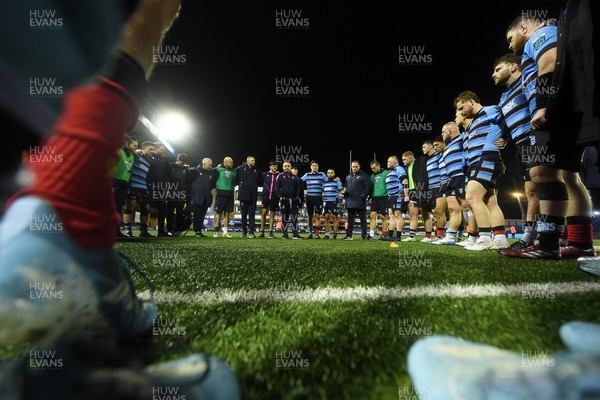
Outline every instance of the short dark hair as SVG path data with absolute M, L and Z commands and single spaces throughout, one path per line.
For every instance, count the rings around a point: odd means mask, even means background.
M 436 136 L 433 140 L 433 142 L 443 142 L 443 138 L 440 134 L 439 136 Z
M 455 109 L 458 102 L 466 102 L 470 100 L 472 100 L 479 104 L 481 103 L 478 97 L 474 92 L 470 91 L 463 91 L 456 97 L 453 104 Z
M 521 70 L 521 57 L 513 53 L 508 53 L 504 55 L 497 58 L 494 63 L 493 67 L 495 68 L 497 66 L 502 63 L 513 64 L 513 63 L 517 65 L 519 70 Z
M 425 144 L 429 144 L 427 145 L 433 146 L 433 141 L 431 140 L 426 140 L 422 143 Z
M 189 160 L 189 158 L 187 154 L 185 153 L 179 153 L 177 156 L 177 160 L 184 162 L 182 163 L 187 163 Z
M 278 165 L 276 161 L 270 161 L 268 165 L 269 167 L 273 165 Z
M 525 20 L 524 16 L 521 14 L 514 18 L 508 26 L 505 33 L 506 34 L 512 30 L 520 26 Z
M 381 165 L 379 161 L 377 160 L 373 160 L 370 164 L 371 166 L 375 165 L 379 166 Z

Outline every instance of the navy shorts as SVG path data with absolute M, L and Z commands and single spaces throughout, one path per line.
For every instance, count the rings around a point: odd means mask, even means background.
M 373 197 L 371 199 L 370 212 L 376 212 L 377 214 L 387 216 L 388 212 L 388 197 Z
M 476 181 L 483 185 L 486 190 L 491 188 L 495 190 L 498 186 L 498 180 L 503 175 L 505 168 L 502 160 L 498 158 L 488 159 L 483 158 L 468 168 L 467 175 L 469 181 Z
M 337 201 L 329 201 L 331 202 L 326 202 L 324 203 L 324 207 L 323 214 L 327 215 L 328 214 L 332 214 L 337 216 L 339 214 L 339 210 Z
M 306 206 L 308 215 L 311 216 L 314 214 L 316 214 L 320 215 L 322 213 L 323 203 L 323 198 L 320 196 L 307 196 L 306 199 Z
M 261 208 L 263 209 L 267 209 L 271 212 L 275 213 L 275 212 L 279 211 L 279 199 L 278 197 L 274 197 L 270 199 L 267 197 L 263 197 L 261 200 Z

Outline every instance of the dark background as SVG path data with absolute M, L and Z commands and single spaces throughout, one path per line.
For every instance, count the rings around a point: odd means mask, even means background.
M 504 87 L 496 87 L 491 79 L 493 61 L 508 51 L 505 35 L 506 26 L 519 14 L 534 12 L 556 17 L 560 8 L 557 1 L 527 1 L 507 3 L 469 1 L 436 5 L 429 1 L 384 3 L 364 3 L 326 2 L 317 6 L 301 2 L 250 2 L 237 4 L 189 1 L 183 2 L 180 16 L 165 40 L 164 46 L 178 46 L 178 54 L 185 54 L 186 62 L 182 65 L 157 65 L 151 82 L 154 99 L 145 111 L 148 118 L 161 109 L 180 109 L 190 116 L 196 127 L 192 136 L 180 142 L 173 142 L 176 152 L 187 152 L 195 166 L 204 157 L 211 157 L 216 165 L 226 156 L 233 157 L 235 165 L 240 165 L 248 154 L 255 155 L 259 169 L 266 170 L 268 162 L 276 158 L 276 147 L 301 146 L 301 156 L 320 161 L 321 171 L 333 167 L 342 178 L 348 173 L 350 152 L 369 174 L 368 164 L 375 156 L 384 163 L 389 155 L 400 155 L 408 149 L 421 156 L 421 142 L 439 135 L 443 123 L 454 119 L 453 100 L 463 89 L 476 92 L 484 105 L 497 104 Z M 507 218 L 519 218 L 520 214 L 513 192 L 522 189 L 522 181 L 516 171 L 512 145 L 502 153 L 508 170 L 501 182 L 499 199 Z M 300 78 L 310 91 L 307 97 L 280 98 L 275 95 L 275 78 Z M 301 11 L 301 18 L 308 18 L 308 27 L 300 29 L 278 29 L 275 24 L 276 10 Z M 399 65 L 399 46 L 424 46 L 423 54 L 431 56 L 431 62 L 424 65 Z M 398 115 L 420 115 L 432 129 L 413 133 L 399 132 Z M 298 163 L 301 174 L 309 170 L 308 164 Z

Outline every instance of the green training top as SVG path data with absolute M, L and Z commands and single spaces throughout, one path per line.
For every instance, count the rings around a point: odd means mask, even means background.
M 113 176 L 116 180 L 117 179 L 129 182 L 130 181 L 131 171 L 133 164 L 135 160 L 134 154 L 132 152 L 128 157 L 125 152 L 122 148 L 119 151 L 120 158 L 115 168 Z
M 388 195 L 386 184 L 386 178 L 389 173 L 389 170 L 382 170 L 377 174 L 374 173 L 370 175 L 370 179 L 372 184 L 372 197 L 383 197 Z
M 220 166 L 215 167 L 219 174 L 216 183 L 216 189 L 218 190 L 233 191 L 235 188 L 236 180 L 238 171 L 235 169 L 229 169 L 223 166 L 219 165 Z

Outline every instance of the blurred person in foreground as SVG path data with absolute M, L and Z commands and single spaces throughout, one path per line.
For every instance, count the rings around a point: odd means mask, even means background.
M 37 349 L 60 349 L 65 362 L 59 371 L 33 371 L 25 359 L 2 367 L 0 377 L 0 397 L 14 399 L 36 398 L 91 399 L 97 398 L 130 399 L 151 398 L 156 387 L 171 386 L 188 399 L 211 398 L 240 398 L 239 387 L 234 373 L 219 359 L 199 353 L 178 360 L 145 366 L 133 355 L 115 363 L 113 345 L 144 336 L 151 331 L 158 314 L 154 304 L 138 298 L 124 260 L 132 262 L 114 248 L 119 220 L 112 193 L 112 174 L 127 133 L 134 127 L 142 106 L 149 95 L 147 82 L 153 71 L 153 47 L 160 46 L 179 12 L 181 0 L 103 1 L 79 2 L 37 1 L 6 5 L 2 17 L 12 20 L 32 9 L 51 9 L 66 19 L 70 27 L 36 35 L 28 28 L 3 23 L 1 80 L 32 114 L 30 119 L 7 106 L 3 95 L 2 118 L 10 122 L 15 136 L 31 146 L 43 137 L 43 146 L 36 147 L 63 157 L 50 167 L 44 163 L 29 165 L 29 181 L 8 201 L 0 230 L 0 345 L 34 344 Z M 64 79 L 65 95 L 62 104 L 42 104 L 20 92 L 22 73 L 29 73 L 31 62 Z M 32 51 L 22 56 L 14 53 L 15 42 L 22 47 L 24 40 Z M 42 118 L 35 110 L 46 110 L 48 118 Z M 17 175 L 13 189 L 20 183 Z M 14 40 L 23 32 L 22 40 Z

